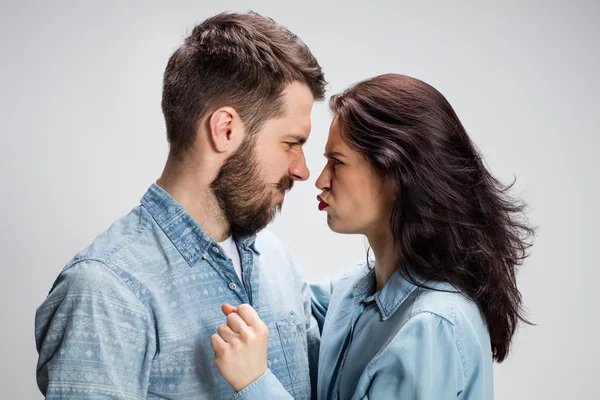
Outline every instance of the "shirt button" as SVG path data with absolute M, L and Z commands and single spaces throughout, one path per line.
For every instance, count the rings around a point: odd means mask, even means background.
M 215 246 L 215 247 L 212 248 L 214 252 L 219 253 L 219 248 Z
M 237 285 L 235 283 L 231 282 L 230 281 L 229 285 L 228 285 L 231 290 L 235 290 L 237 289 Z
M 206 252 L 202 254 L 202 258 L 206 260 L 207 258 L 208 260 L 208 252 L 207 254 Z

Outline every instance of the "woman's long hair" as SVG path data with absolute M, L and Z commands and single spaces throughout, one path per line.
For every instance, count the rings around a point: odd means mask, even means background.
M 516 283 L 516 270 L 526 257 L 534 232 L 524 217 L 524 204 L 509 196 L 508 191 L 513 185 L 505 186 L 486 170 L 481 156 L 445 97 L 434 88 L 420 80 L 397 74 L 387 74 L 368 79 L 331 98 L 330 105 L 342 128 L 342 134 L 349 145 L 363 155 L 380 174 L 391 179 L 396 199 L 390 221 L 395 246 L 400 263 L 399 270 L 402 276 L 418 286 L 427 287 L 416 282 L 414 274 L 426 279 L 449 283 L 477 303 L 485 319 L 490 336 L 493 356 L 500 363 L 506 358 L 518 321 L 528 322 L 523 316 L 522 299 Z

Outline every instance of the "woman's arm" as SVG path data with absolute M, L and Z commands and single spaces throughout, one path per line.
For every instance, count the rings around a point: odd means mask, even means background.
M 322 333 L 324 322 L 333 290 L 333 280 L 325 280 L 320 282 L 310 284 L 310 299 L 313 323 L 317 324 L 320 333 Z

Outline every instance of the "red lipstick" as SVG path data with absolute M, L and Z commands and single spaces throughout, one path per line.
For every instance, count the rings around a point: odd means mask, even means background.
M 318 208 L 320 212 L 329 206 L 320 196 L 317 196 L 317 199 L 319 202 Z

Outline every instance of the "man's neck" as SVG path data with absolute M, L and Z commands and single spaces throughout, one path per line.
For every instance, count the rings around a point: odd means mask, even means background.
M 168 164 L 164 172 L 157 182 L 158 185 L 171 195 L 174 199 L 178 201 L 182 206 L 201 227 L 209 235 L 217 242 L 221 242 L 227 239 L 230 235 L 230 226 L 218 203 L 210 187 L 210 180 L 200 171 L 196 170 L 179 168 L 175 171 Z

